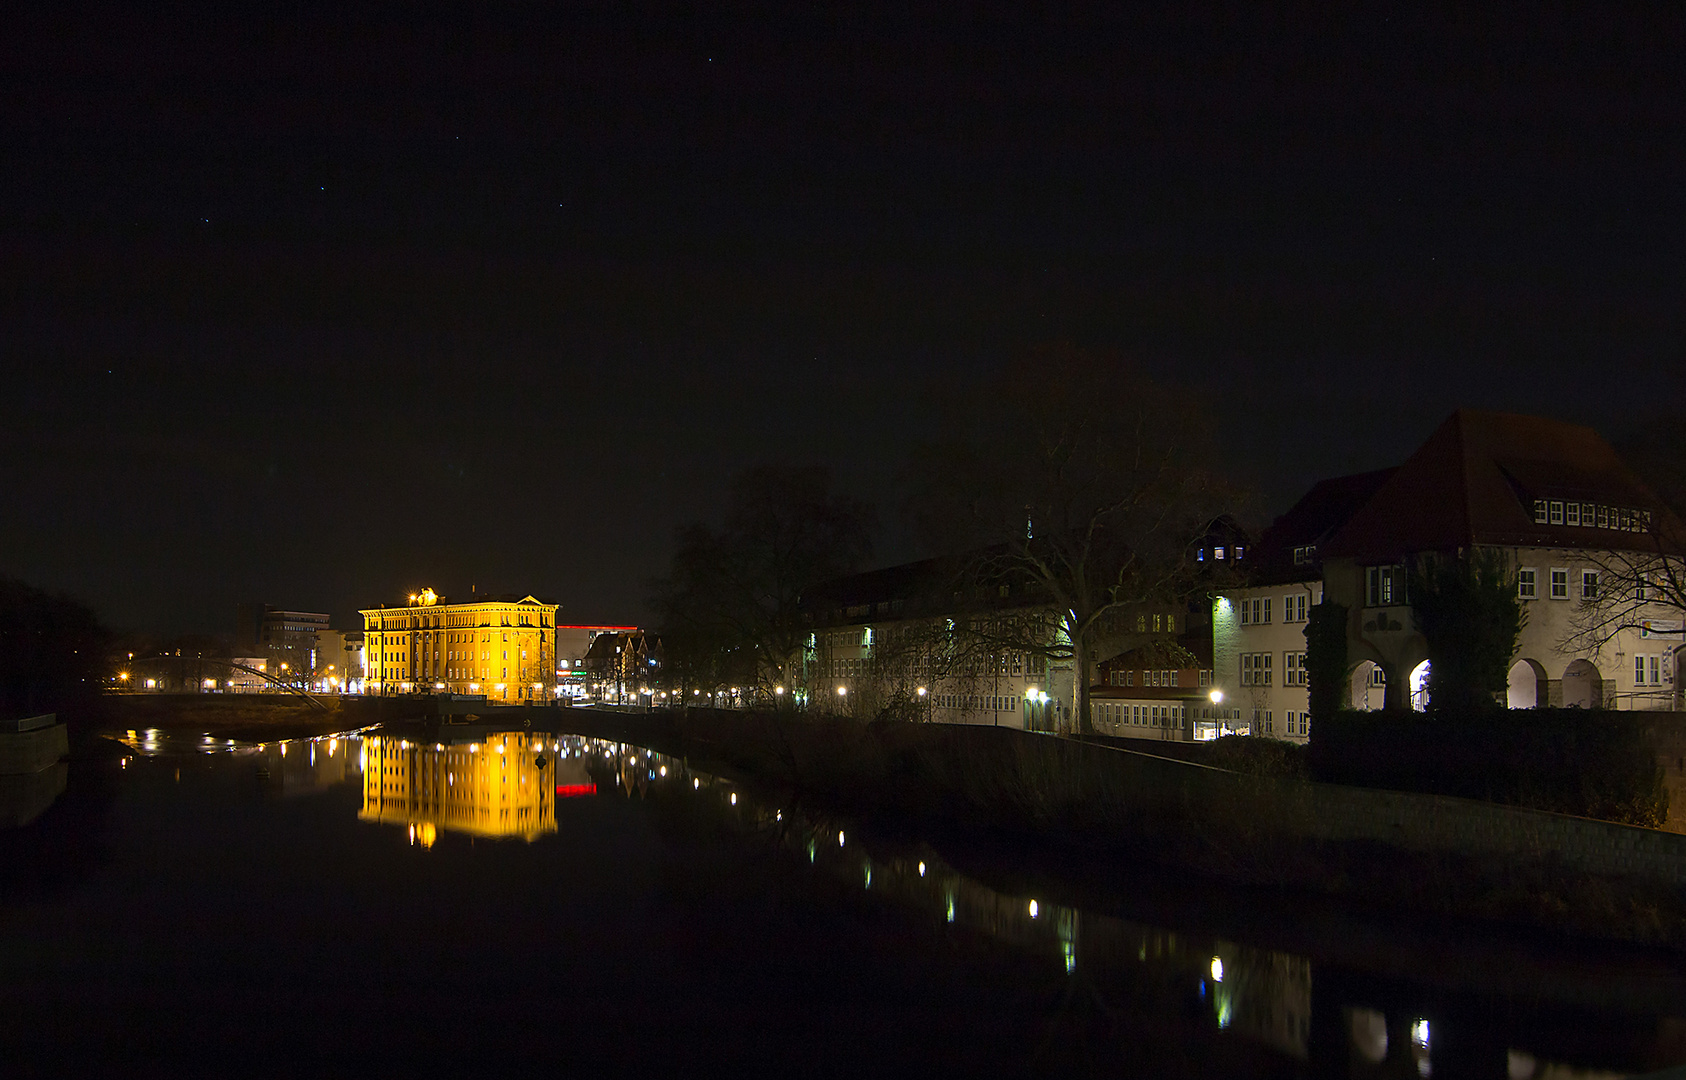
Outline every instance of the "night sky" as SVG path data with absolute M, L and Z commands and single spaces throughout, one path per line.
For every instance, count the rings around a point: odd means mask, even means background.
M 647 580 L 666 566 L 674 525 L 713 513 L 734 470 L 755 462 L 820 462 L 884 510 L 883 560 L 919 556 L 895 526 L 896 473 L 947 392 L 979 381 L 1017 349 L 1058 338 L 1125 355 L 1210 401 L 1217 438 L 1267 521 L 1318 477 L 1397 463 L 1458 405 L 1539 412 L 1622 436 L 1686 395 L 1686 19 L 1678 5 L 1156 5 L 1095 9 L 1026 5 L 535 5 L 424 19 L 415 6 L 287 5 L 256 19 L 247 7 L 8 5 L 0 52 L 0 572 L 81 596 L 117 628 L 230 634 L 237 600 L 333 612 L 337 621 L 418 588 L 534 592 L 562 603 L 564 621 L 643 621 Z

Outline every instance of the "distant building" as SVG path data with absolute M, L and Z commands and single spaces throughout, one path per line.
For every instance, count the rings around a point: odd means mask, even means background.
M 664 655 L 660 638 L 640 630 L 629 628 L 596 635 L 582 661 L 591 695 L 599 700 L 635 704 L 657 704 L 667 696 L 664 675 Z
M 279 609 L 260 603 L 237 604 L 234 654 L 246 657 L 261 657 L 266 660 L 268 673 L 279 680 L 304 682 L 315 672 L 317 665 L 317 634 L 330 628 L 329 614 Z
M 584 698 L 593 695 L 593 682 L 598 681 L 592 677 L 588 657 L 602 654 L 600 648 L 594 653 L 596 642 L 620 635 L 635 635 L 642 632 L 636 626 L 606 626 L 570 625 L 556 627 L 556 667 L 557 697 L 562 698 Z
M 483 695 L 490 701 L 505 703 L 550 699 L 553 695 L 556 677 L 556 606 L 527 595 L 479 595 L 455 604 L 425 588 L 400 607 L 363 609 L 365 691 L 384 695 L 442 692 Z
M 364 680 L 364 633 L 355 631 L 321 630 L 316 633 L 315 662 L 311 682 L 313 690 L 323 693 L 362 693 Z

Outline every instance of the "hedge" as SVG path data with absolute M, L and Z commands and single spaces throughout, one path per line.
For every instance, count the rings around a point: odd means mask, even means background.
M 1656 828 L 1668 817 L 1668 796 L 1661 767 L 1649 741 L 1643 713 L 1565 709 L 1482 709 L 1464 713 L 1370 712 L 1342 711 L 1313 724 L 1307 762 L 1314 781 L 1463 797 Z

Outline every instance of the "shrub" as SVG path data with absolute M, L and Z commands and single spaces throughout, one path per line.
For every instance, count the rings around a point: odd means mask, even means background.
M 1648 741 L 1643 714 L 1572 709 L 1513 709 L 1479 708 L 1466 711 L 1414 712 L 1343 712 L 1314 724 L 1307 761 L 1313 779 L 1328 782 L 1463 797 L 1657 828 L 1667 817 L 1668 797 L 1655 751 Z

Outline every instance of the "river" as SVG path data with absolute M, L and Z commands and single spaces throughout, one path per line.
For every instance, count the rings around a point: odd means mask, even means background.
M 430 743 L 395 733 L 251 745 L 138 731 L 126 762 L 74 763 L 33 819 L 0 832 L 0 1010 L 8 1075 L 916 1075 L 1583 1077 L 1636 1075 L 1686 1061 L 1686 966 L 1678 955 L 1469 926 L 1389 921 L 1312 899 L 1244 892 L 1142 867 L 1119 867 L 1112 890 L 1069 886 L 1010 851 L 947 848 L 910 836 L 883 836 L 644 749 L 558 733 L 462 731 Z

